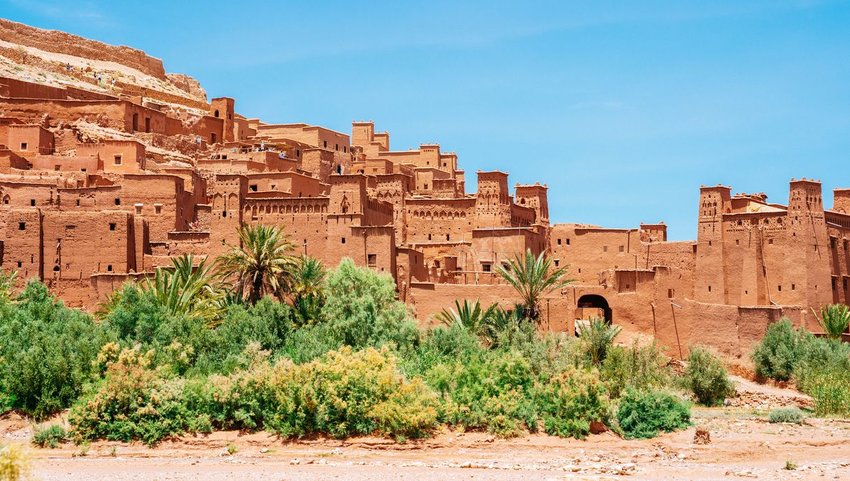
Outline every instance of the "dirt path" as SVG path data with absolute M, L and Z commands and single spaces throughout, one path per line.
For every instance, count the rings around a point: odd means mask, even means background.
M 623 440 L 608 432 L 582 441 L 538 435 L 503 441 L 486 434 L 444 432 L 432 439 L 401 444 L 386 439 L 362 438 L 347 441 L 323 440 L 287 444 L 266 434 L 241 435 L 235 432 L 218 432 L 206 437 L 192 437 L 165 443 L 153 450 L 141 445 L 103 442 L 92 444 L 83 458 L 79 447 L 68 445 L 55 449 L 32 449 L 34 476 L 41 480 L 267 480 L 470 479 L 475 480 L 630 479 L 643 480 L 666 479 L 710 480 L 715 479 L 850 479 L 850 459 L 845 452 L 850 438 L 850 422 L 814 419 L 801 426 L 771 424 L 742 409 L 695 409 L 695 424 L 710 430 L 711 444 L 693 444 L 695 427 L 651 440 Z M 796 470 L 785 470 L 787 460 L 796 464 Z M 228 455 L 228 445 L 236 449 Z

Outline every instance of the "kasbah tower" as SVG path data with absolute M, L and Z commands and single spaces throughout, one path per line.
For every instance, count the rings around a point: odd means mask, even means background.
M 497 268 L 522 252 L 546 253 L 556 266 L 567 266 L 575 282 L 543 299 L 542 328 L 573 333 L 576 320 L 599 315 L 627 330 L 655 337 L 674 356 L 685 355 L 692 344 L 708 344 L 731 356 L 742 356 L 763 334 L 768 325 L 785 316 L 801 327 L 817 329 L 813 311 L 829 303 L 850 303 L 850 189 L 836 189 L 830 210 L 825 209 L 821 183 L 811 179 L 790 179 L 788 205 L 770 203 L 764 194 L 734 194 L 729 186 L 702 186 L 696 208 L 697 240 L 668 243 L 664 222 L 625 228 L 550 223 L 546 185 L 510 185 L 508 173 L 495 171 L 464 172 L 457 155 L 429 142 L 414 149 L 393 149 L 388 132 L 377 131 L 374 121 L 353 121 L 351 135 L 304 123 L 271 124 L 238 114 L 236 98 L 207 98 L 204 89 L 191 77 L 166 73 L 161 61 L 132 48 L 111 46 L 67 34 L 0 20 L 0 39 L 16 46 L 0 48 L 0 54 L 23 68 L 0 75 L 0 265 L 5 272 L 17 271 L 20 281 L 39 277 L 68 305 L 92 310 L 121 283 L 142 278 L 180 255 L 217 256 L 239 242 L 237 228 L 245 223 L 281 226 L 299 251 L 333 266 L 345 257 L 395 278 L 399 298 L 409 304 L 422 325 L 433 324 L 434 314 L 458 298 L 513 306 L 515 294 L 497 275 Z

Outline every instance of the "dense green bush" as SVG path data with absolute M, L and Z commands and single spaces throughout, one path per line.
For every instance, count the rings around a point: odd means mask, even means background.
M 782 381 L 791 380 L 799 354 L 799 346 L 801 342 L 802 333 L 794 329 L 790 320 L 784 318 L 779 321 L 768 326 L 764 337 L 754 348 L 752 355 L 756 370 L 756 375 L 761 378 L 767 378 Z
M 154 351 L 141 352 L 139 348 L 119 350 L 116 343 L 104 347 L 98 360 L 105 368 L 104 378 L 94 390 L 81 398 L 73 407 L 68 420 L 74 427 L 72 435 L 76 442 L 98 439 L 116 440 L 125 442 L 137 439 L 152 445 L 165 437 L 180 434 L 187 430 L 192 416 L 185 408 L 181 398 L 183 381 L 179 379 L 167 380 L 161 370 L 153 366 Z
M 812 396 L 815 402 L 815 412 L 819 415 L 850 415 L 850 346 L 835 339 L 814 337 L 811 333 L 800 330 L 793 330 L 790 321 L 784 320 L 769 327 L 765 337 L 757 346 L 753 355 L 757 372 L 760 376 L 779 380 L 793 380 L 799 390 Z
M 111 338 L 109 332 L 95 324 L 91 317 L 79 311 L 67 308 L 50 295 L 45 285 L 37 281 L 31 281 L 15 302 L 0 302 L 0 397 L 5 408 L 18 409 L 39 419 L 43 418 L 68 406 L 81 394 L 84 385 L 92 380 L 92 364 L 101 346 Z
M 850 416 L 850 373 L 844 368 L 839 368 L 834 365 L 826 365 L 820 368 L 810 370 L 806 375 L 805 381 L 802 385 L 801 390 L 813 397 L 815 414 L 822 416 L 837 416 L 846 417 Z
M 243 354 L 249 345 L 256 344 L 263 350 L 274 352 L 281 350 L 294 331 L 290 309 L 286 304 L 275 301 L 267 296 L 254 305 L 233 305 L 228 307 L 217 328 L 206 330 L 197 343 L 197 359 L 195 363 L 196 371 L 203 373 L 222 372 L 226 373 L 238 368 L 244 359 Z
M 768 417 L 770 423 L 786 423 L 801 424 L 805 417 L 804 413 L 797 407 L 789 407 L 785 408 L 778 408 L 770 411 Z
M 652 390 L 640 391 L 629 388 L 620 400 L 617 412 L 617 420 L 624 437 L 628 439 L 637 438 L 653 438 L 661 432 L 670 432 L 685 428 L 690 425 L 690 407 L 688 403 L 669 393 Z
M 519 352 L 501 350 L 481 353 L 454 362 L 448 361 L 434 364 L 424 375 L 426 382 L 440 393 L 444 400 L 441 419 L 445 422 L 471 429 L 482 429 L 504 436 L 514 436 L 537 428 L 537 420 L 531 396 L 531 390 L 534 380 L 531 364 Z
M 127 441 L 137 439 L 153 444 L 167 437 L 188 432 L 208 432 L 214 429 L 266 429 L 287 437 L 295 438 L 324 433 L 337 437 L 378 433 L 403 438 L 422 436 L 437 426 L 437 395 L 419 379 L 407 380 L 398 370 L 394 356 L 387 351 L 366 350 L 354 352 L 348 347 L 328 353 L 318 360 L 298 365 L 285 358 L 271 365 L 266 354 L 254 343 L 246 350 L 247 366 L 230 374 L 191 379 L 167 377 L 163 370 L 153 367 L 154 351 L 142 352 L 138 349 L 123 349 L 116 355 L 116 349 L 108 345 L 100 357 L 107 367 L 104 378 L 96 390 L 75 404 L 70 417 L 77 441 L 100 439 Z
M 265 427 L 285 437 L 300 437 L 320 433 L 327 433 L 335 437 L 377 433 L 403 437 L 420 437 L 437 426 L 437 396 L 419 379 L 407 380 L 398 370 L 395 357 L 386 350 L 380 351 L 370 348 L 364 351 L 353 352 L 349 346 L 330 352 L 318 360 L 297 366 L 286 360 L 279 361 L 271 370 L 268 386 L 272 401 L 265 416 Z
M 395 283 L 389 275 L 358 267 L 349 259 L 344 259 L 337 268 L 327 276 L 325 292 L 327 300 L 322 309 L 322 317 L 328 334 L 337 340 L 342 345 L 358 348 L 391 344 L 403 349 L 415 345 L 419 339 L 418 328 L 409 316 L 407 306 L 396 299 Z
M 37 446 L 43 448 L 47 447 L 51 448 L 55 448 L 67 439 L 67 434 L 64 428 L 61 425 L 55 424 L 49 426 L 37 427 L 34 432 L 32 443 Z
M 609 415 L 609 401 L 604 386 L 593 372 L 586 370 L 571 369 L 560 374 L 549 381 L 538 386 L 539 391 L 535 400 L 539 407 L 546 433 L 564 437 L 584 438 L 590 433 L 592 422 L 607 424 Z
M 612 397 L 618 397 L 628 388 L 642 390 L 661 387 L 670 383 L 670 376 L 666 368 L 666 360 L 655 344 L 640 346 L 636 343 L 629 347 L 611 346 L 600 368 L 600 375 Z
M 711 406 L 722 404 L 726 397 L 734 394 L 734 387 L 721 360 L 705 348 L 696 347 L 691 349 L 687 359 L 688 364 L 684 374 L 684 381 L 686 386 L 694 395 L 700 404 Z

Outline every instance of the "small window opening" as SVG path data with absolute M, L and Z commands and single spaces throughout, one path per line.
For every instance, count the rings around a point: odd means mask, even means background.
M 369 266 L 375 266 L 377 263 L 377 255 L 375 254 L 368 254 L 367 258 L 367 262 Z
M 482 267 L 483 272 L 491 272 L 492 266 L 492 264 L 488 263 L 484 263 L 483 262 Z
M 31 199 L 30 201 L 30 205 L 33 206 L 37 205 L 36 204 L 36 200 L 35 199 Z
M 26 223 L 24 222 L 20 222 L 19 225 L 19 230 L 23 231 L 24 230 L 26 229 Z
M 117 224 L 115 223 L 109 223 L 109 230 L 111 231 L 115 231 L 116 229 Z
M 112 272 L 113 268 L 111 264 L 109 265 L 107 265 L 107 270 L 108 272 Z
M 557 245 L 562 245 L 562 239 L 558 238 L 557 241 Z
M 20 150 L 24 151 L 28 150 L 28 143 L 24 142 L 23 141 L 20 145 Z
M 346 243 L 346 239 L 347 238 L 343 237 L 341 239 L 341 244 L 345 244 Z
M 121 154 L 118 154 L 114 155 L 114 165 L 122 165 L 122 156 Z
M 121 199 L 119 198 L 115 198 L 114 201 L 115 205 L 118 206 L 116 205 L 121 205 Z

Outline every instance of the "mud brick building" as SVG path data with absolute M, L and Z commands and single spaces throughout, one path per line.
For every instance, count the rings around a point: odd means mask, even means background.
M 0 20 L 0 56 L 21 67 L 20 75 L 0 77 L 0 268 L 18 272 L 21 279 L 40 278 L 69 305 L 91 310 L 122 282 L 149 274 L 178 255 L 217 256 L 238 243 L 237 228 L 244 223 L 281 226 L 301 253 L 316 257 L 332 267 L 345 257 L 394 277 L 401 297 L 424 325 L 432 323 L 434 314 L 458 298 L 513 305 L 516 296 L 497 274 L 497 268 L 524 251 L 549 254 L 557 266 L 567 266 L 575 282 L 543 299 L 543 328 L 573 332 L 575 320 L 597 316 L 654 337 L 677 356 L 696 343 L 710 344 L 732 355 L 744 354 L 769 324 L 786 315 L 800 325 L 815 329 L 813 310 L 830 303 L 850 301 L 850 189 L 835 190 L 831 209 L 825 208 L 820 182 L 808 179 L 790 180 L 788 205 L 769 202 L 764 194 L 733 194 L 729 186 L 700 187 L 696 241 L 668 242 L 663 222 L 620 229 L 574 224 L 551 224 L 546 185 L 510 185 L 507 172 L 478 171 L 468 179 L 456 153 L 443 151 L 438 144 L 421 144 L 417 149 L 393 150 L 388 132 L 377 132 L 373 121 L 354 121 L 350 134 L 301 123 L 272 124 L 238 115 L 234 98 L 208 98 L 199 84 L 188 76 L 165 73 L 162 62 L 141 52 Z

